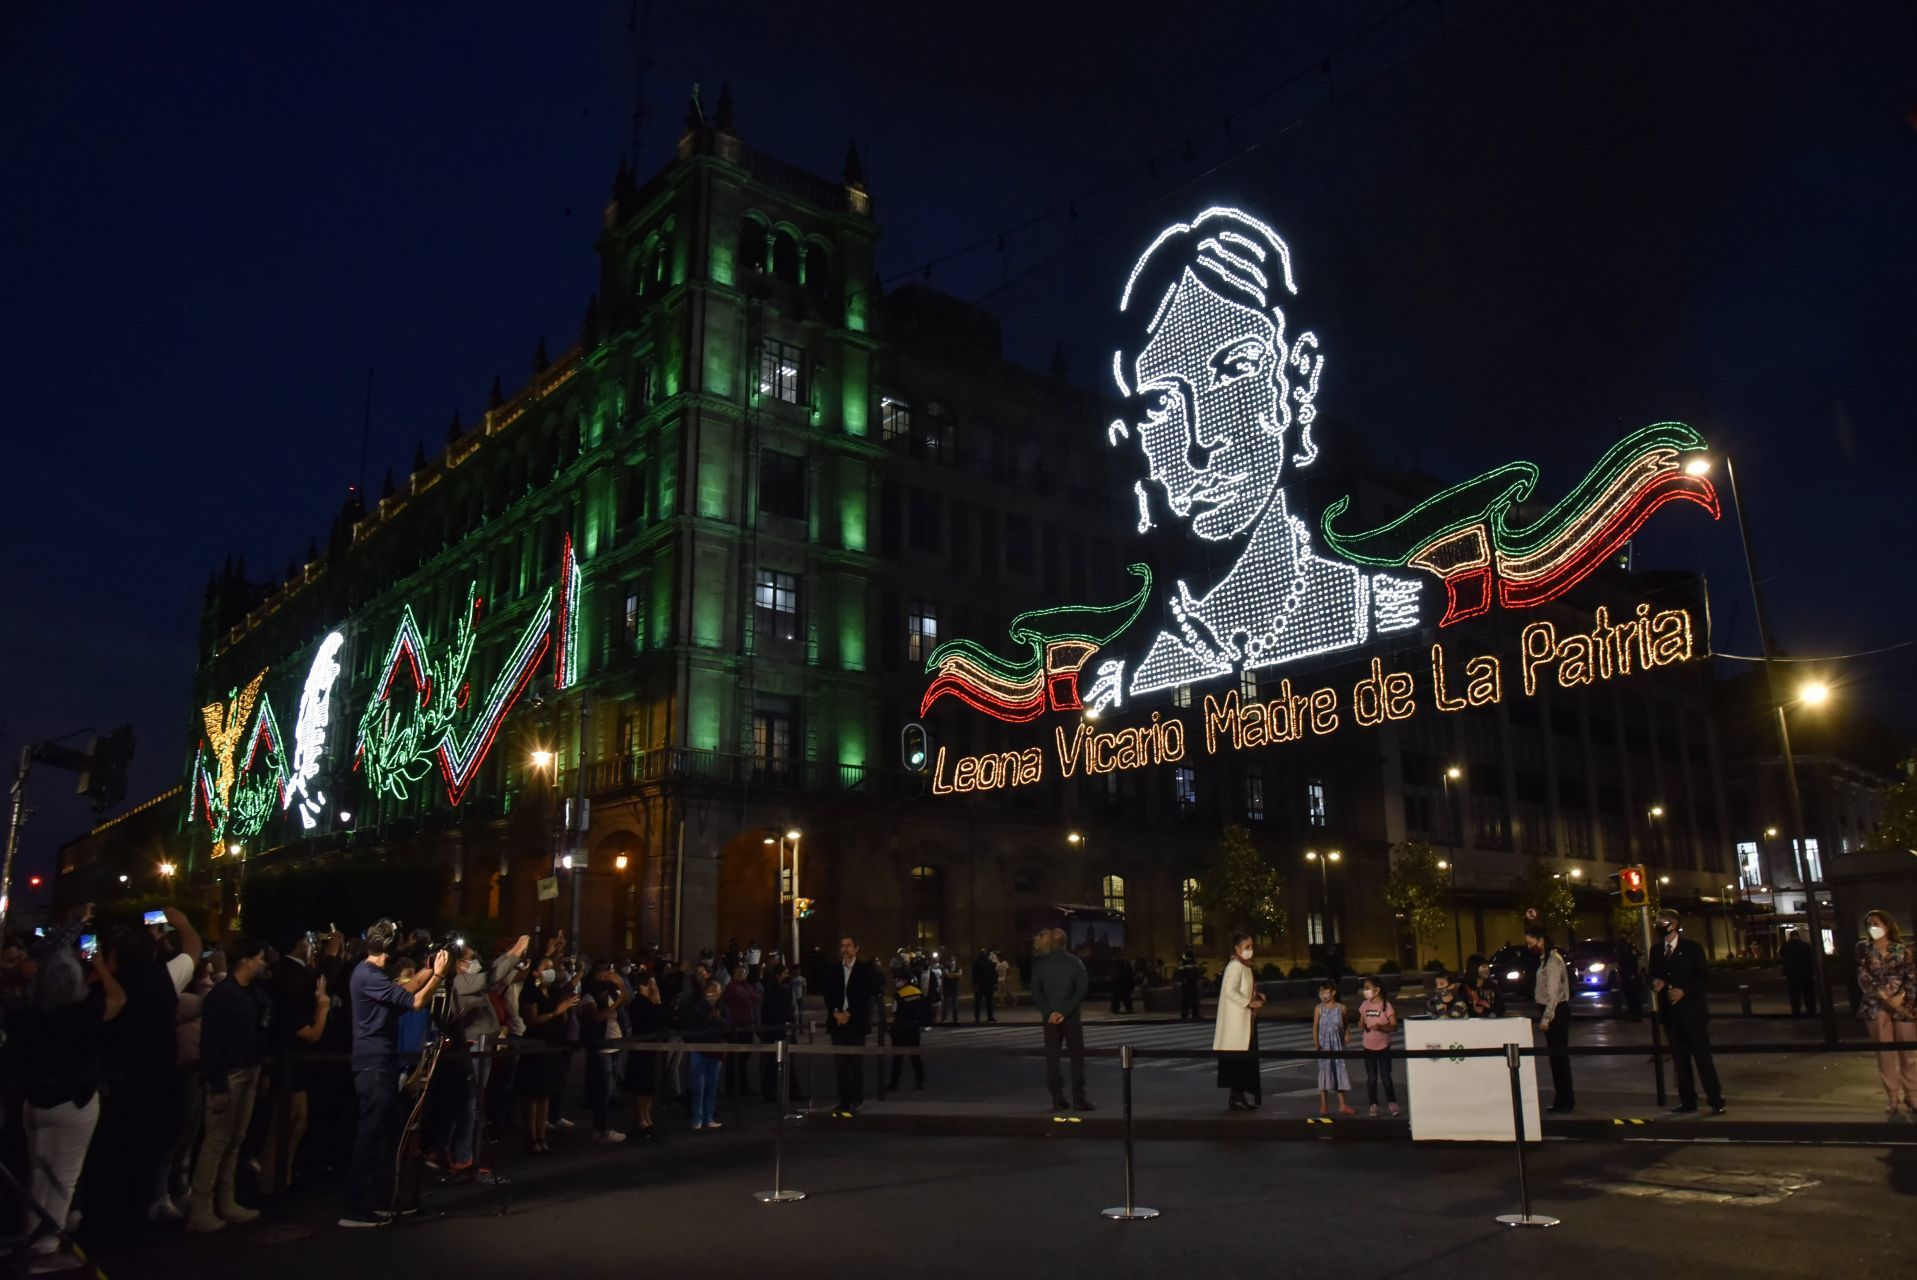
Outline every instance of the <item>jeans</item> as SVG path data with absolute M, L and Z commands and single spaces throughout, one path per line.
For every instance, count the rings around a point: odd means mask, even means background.
M 358 1128 L 348 1175 L 345 1205 L 348 1215 L 369 1218 L 390 1203 L 393 1193 L 395 1124 L 399 1109 L 398 1064 L 394 1063 L 357 1069 L 353 1075 L 358 1104 Z
M 42 1208 L 53 1221 L 55 1228 L 63 1231 L 89 1145 L 99 1117 L 100 1104 L 97 1093 L 82 1107 L 67 1102 L 47 1109 L 29 1105 L 24 1108 L 31 1163 L 30 1193 L 34 1203 Z M 33 1253 L 52 1254 L 59 1249 L 58 1237 L 50 1233 L 33 1242 Z M 45 1224 L 35 1223 L 33 1230 L 39 1231 Z
M 1395 1087 L 1392 1072 L 1392 1053 L 1390 1047 L 1376 1050 L 1363 1049 L 1366 1072 L 1368 1100 L 1373 1107 L 1379 1103 L 1380 1082 L 1382 1082 L 1383 1101 L 1396 1104 Z
M 474 1160 L 475 1142 L 479 1111 L 487 1091 L 492 1065 L 492 1042 L 473 1042 L 467 1063 L 469 1085 L 464 1102 L 456 1113 L 448 1147 L 448 1155 L 455 1166 L 464 1166 Z
M 194 1168 L 192 1214 L 202 1220 L 231 1208 L 235 1203 L 235 1181 L 240 1154 L 250 1125 L 261 1069 L 256 1066 L 226 1073 L 226 1093 L 207 1093 L 201 1150 Z
M 1048 1083 L 1054 1098 L 1064 1097 L 1064 1092 L 1059 1060 L 1062 1047 L 1069 1052 L 1073 1099 L 1082 1099 L 1086 1092 L 1083 1025 L 1075 1016 L 1061 1023 L 1045 1023 L 1043 1028 Z
M 691 1116 L 694 1126 L 699 1127 L 713 1122 L 715 1118 L 716 1096 L 722 1065 L 720 1056 L 693 1052 L 688 1055 L 688 1063 L 692 1103 Z

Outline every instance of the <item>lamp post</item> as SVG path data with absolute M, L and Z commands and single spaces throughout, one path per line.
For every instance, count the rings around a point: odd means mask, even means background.
M 1802 855 L 1806 849 L 1805 828 L 1784 699 L 1777 672 L 1771 635 L 1751 545 L 1745 507 L 1741 500 L 1732 457 L 1724 453 L 1722 459 L 1730 493 L 1737 512 L 1738 527 L 1760 641 L 1767 686 L 1772 704 L 1784 776 L 1792 848 Z M 1826 975 L 1817 886 L 1813 877 L 1806 875 L 1806 921 L 1813 938 L 1812 952 L 1814 979 L 1820 998 L 1820 1014 L 1826 1043 L 1835 1043 L 1837 1032 Z M 1829 687 L 1814 681 L 1799 692 L 1806 705 L 1819 706 L 1829 699 Z M 1702 454 L 1693 456 L 1685 465 L 1687 475 L 1706 476 L 1712 468 L 1712 458 Z M 1806 867 L 1806 871 L 1821 871 L 1821 867 Z
M 800 849 L 801 831 L 795 827 L 784 832 L 784 840 L 790 843 L 791 892 L 792 898 L 790 909 L 792 949 L 791 964 L 796 965 L 800 963 L 800 915 L 799 911 L 800 887 Z
M 1461 925 L 1456 885 L 1457 868 L 1455 863 L 1441 858 L 1436 864 L 1439 870 L 1448 872 L 1449 886 L 1453 909 L 1454 927 L 1454 941 L 1457 952 L 1457 971 L 1461 973 L 1464 967 L 1462 950 Z
M 1086 894 L 1089 878 L 1088 840 L 1081 832 L 1072 831 L 1067 834 L 1066 841 L 1080 853 L 1080 877 L 1081 894 Z
M 1312 850 L 1307 850 L 1305 856 L 1306 860 L 1317 864 L 1321 872 L 1321 884 L 1324 915 L 1322 935 L 1323 939 L 1322 945 L 1328 949 L 1332 944 L 1332 937 L 1334 930 L 1334 921 L 1329 893 L 1329 866 L 1342 860 L 1339 850 L 1331 850 L 1322 855 Z

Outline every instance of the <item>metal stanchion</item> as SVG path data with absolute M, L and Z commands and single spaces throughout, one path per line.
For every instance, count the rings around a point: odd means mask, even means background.
M 781 1083 L 781 1094 L 775 1122 L 775 1158 L 773 1188 L 755 1192 L 755 1198 L 762 1203 L 783 1203 L 804 1200 L 806 1192 L 782 1187 L 782 1163 L 786 1104 L 789 1091 L 786 1082 L 787 1049 L 785 1041 L 781 1040 L 776 1044 L 775 1057 Z
M 1560 1224 L 1560 1219 L 1532 1213 L 1525 1156 L 1525 1128 L 1520 1066 L 1520 1046 L 1514 1042 L 1506 1045 L 1507 1064 L 1509 1069 L 1517 1156 L 1521 1209 L 1520 1213 L 1497 1215 L 1496 1221 L 1507 1226 L 1549 1228 Z
M 1160 1210 L 1135 1205 L 1133 1201 L 1133 1122 L 1132 1083 L 1133 1049 L 1128 1043 L 1120 1048 L 1120 1058 L 1123 1113 L 1124 1191 L 1124 1205 L 1102 1209 L 1102 1217 L 1114 1220 L 1146 1220 L 1158 1217 Z

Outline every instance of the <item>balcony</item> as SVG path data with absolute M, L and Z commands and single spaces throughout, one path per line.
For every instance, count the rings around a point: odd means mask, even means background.
M 585 767 L 585 792 L 590 797 L 667 782 L 695 782 L 715 786 L 826 794 L 873 791 L 879 787 L 880 771 L 866 766 L 790 760 L 685 748 L 667 748 L 597 761 Z M 572 794 L 576 784 L 573 772 L 563 774 L 558 783 L 560 794 Z

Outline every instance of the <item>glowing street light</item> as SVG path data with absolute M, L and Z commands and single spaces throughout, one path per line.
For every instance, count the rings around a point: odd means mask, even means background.
M 1584 873 L 1582 869 L 1573 867 L 1569 873 L 1570 877 L 1574 879 L 1581 879 Z
M 1649 808 L 1648 813 L 1649 817 L 1656 819 L 1664 818 L 1666 810 L 1661 804 L 1654 804 Z
M 1694 455 L 1684 465 L 1685 474 L 1694 477 L 1701 477 L 1709 474 L 1713 466 L 1712 460 L 1707 455 Z
M 1775 839 L 1779 833 L 1778 828 L 1774 826 L 1767 826 L 1764 831 L 1764 835 L 1766 839 Z
M 242 847 L 237 841 L 228 845 L 227 851 L 230 855 L 237 856 L 242 853 Z
M 616 856 L 614 862 L 616 870 L 623 871 L 627 869 L 629 865 L 629 855 L 622 853 Z
M 538 749 L 530 753 L 530 764 L 537 769 L 544 769 L 550 767 L 554 759 L 554 754 L 550 750 Z
M 1829 701 L 1831 694 L 1829 686 L 1821 681 L 1813 680 L 1801 685 L 1798 691 L 1799 700 L 1807 706 L 1817 707 L 1825 704 Z
M 1672 880 L 1669 875 L 1660 875 L 1658 878 L 1658 883 L 1662 886 L 1668 886 Z
M 126 884 L 129 880 L 129 876 L 123 873 L 118 876 L 118 881 L 122 884 Z
M 1461 766 L 1453 765 L 1447 768 L 1445 772 L 1446 778 L 1451 781 L 1456 781 L 1461 779 L 1463 772 Z
M 161 876 L 171 878 L 176 872 L 176 867 L 174 863 L 170 861 L 162 861 L 158 866 L 158 871 Z
M 337 815 L 338 821 L 342 824 L 350 824 L 353 819 L 353 815 L 350 811 L 344 810 L 340 810 Z
M 1078 832 L 1074 831 L 1067 835 L 1067 840 L 1069 844 L 1078 845 L 1083 843 L 1084 837 Z

